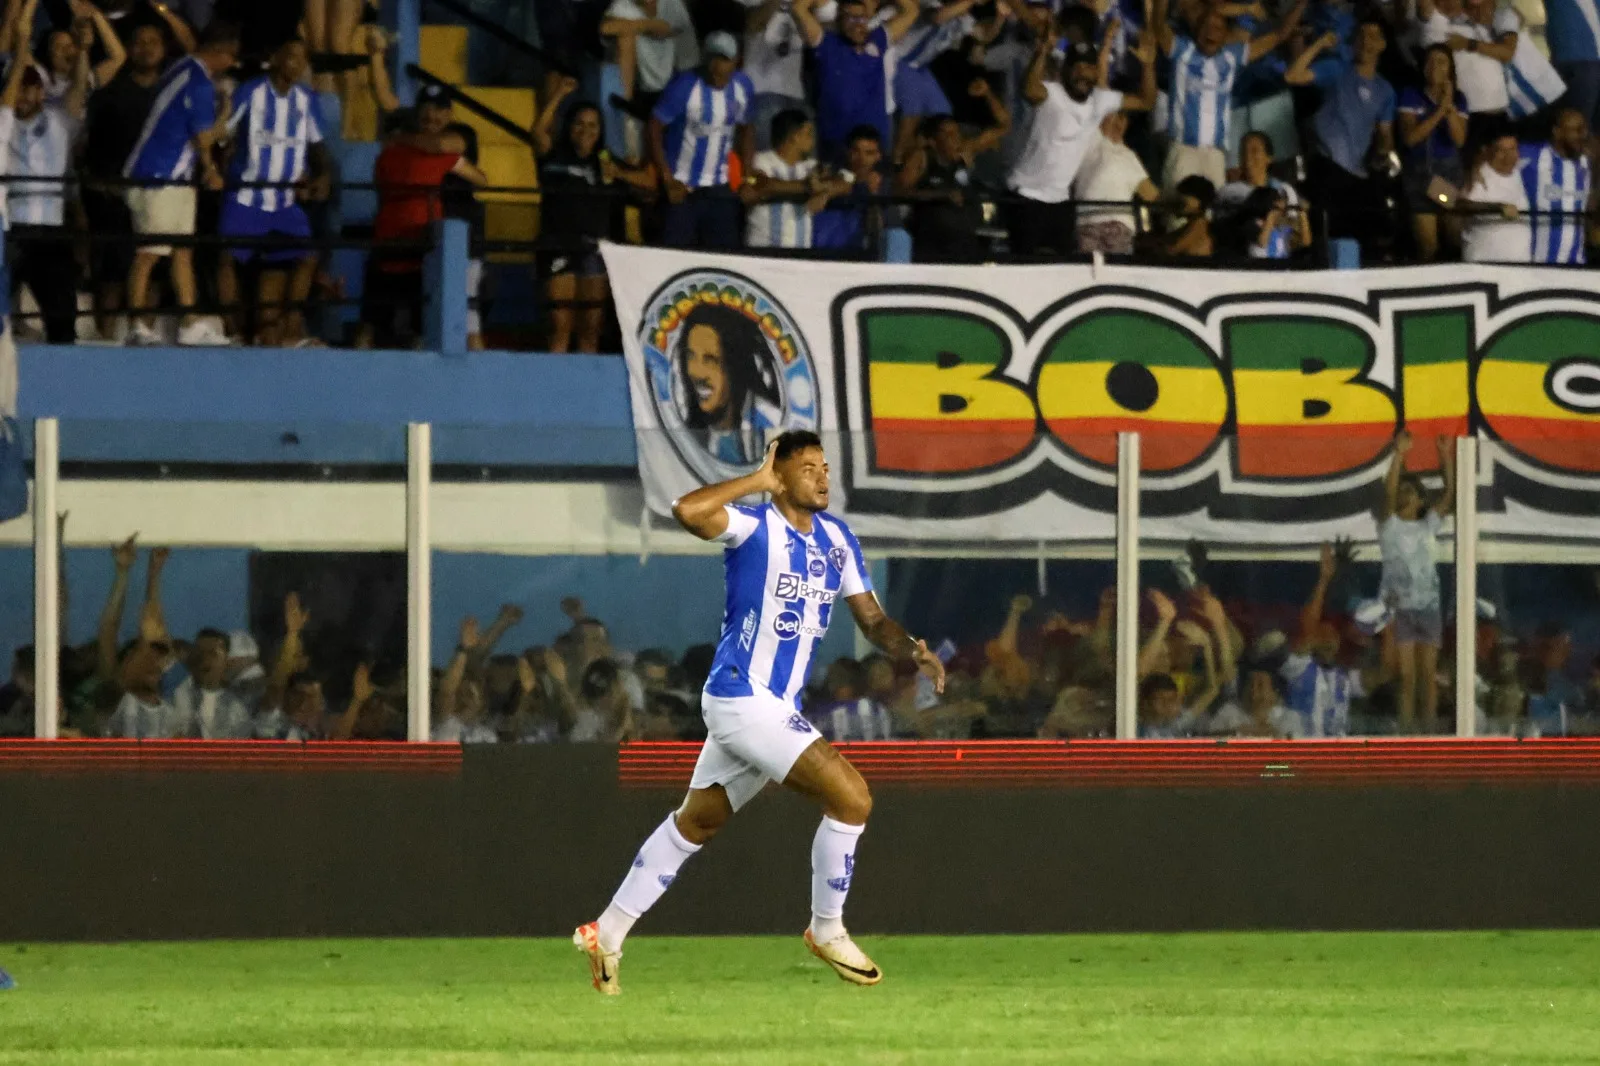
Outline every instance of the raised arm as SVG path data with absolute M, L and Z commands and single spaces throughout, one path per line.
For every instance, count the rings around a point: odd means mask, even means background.
M 1313 84 L 1316 79 L 1311 67 L 1320 54 L 1338 43 L 1337 35 L 1329 31 L 1307 46 L 1286 70 L 1283 76 L 1285 83 L 1292 86 L 1303 86 Z
M 1157 589 L 1149 589 L 1147 596 L 1157 612 L 1157 624 L 1140 649 L 1137 667 L 1138 676 L 1142 678 L 1154 672 L 1157 663 L 1163 651 L 1166 640 L 1177 613 L 1176 608 L 1171 599 Z
M 105 607 L 102 611 L 97 630 L 97 675 L 102 682 L 111 682 L 115 677 L 119 639 L 131 569 L 137 557 L 136 538 L 136 533 L 113 549 L 114 576 Z
M 728 524 L 726 507 L 741 498 L 760 493 L 775 493 L 782 488 L 774 469 L 777 441 L 768 444 L 762 465 L 753 473 L 696 489 L 673 502 L 672 514 L 684 529 L 703 540 L 714 540 L 726 531 Z
M 471 665 L 474 670 L 480 668 L 506 633 L 523 620 L 524 614 L 521 608 L 513 604 L 504 604 L 500 608 L 495 620 L 482 635 L 472 657 L 473 661 Z
M 352 695 L 349 704 L 331 732 L 331 740 L 349 740 L 353 736 L 362 711 L 376 692 L 370 678 L 370 668 L 368 664 L 362 663 L 357 666 L 352 683 Z
M 920 0 L 897 0 L 897 12 L 884 27 L 888 39 L 891 44 L 903 39 L 915 25 L 920 15 Z M 942 21 L 935 16 L 936 22 Z
M 750 9 L 746 15 L 745 30 L 747 34 L 754 35 L 763 33 L 772 19 L 783 8 L 783 0 L 765 0 L 758 6 Z
M 562 76 L 557 80 L 555 90 L 551 95 L 539 115 L 532 131 L 535 151 L 538 156 L 548 155 L 554 147 L 554 124 L 563 103 L 578 87 L 577 79 L 567 76 Z
M 1149 9 L 1149 19 L 1146 25 L 1146 32 L 1154 34 L 1155 43 L 1163 55 L 1170 55 L 1175 45 L 1175 36 L 1171 25 L 1168 0 L 1152 0 Z
M 13 55 L 20 54 L 14 50 L 14 44 L 18 22 L 23 4 L 23 0 L 6 0 L 3 16 L 0 16 L 0 50 L 10 50 Z
M 77 57 L 68 88 L 62 100 L 62 107 L 73 120 L 80 122 L 85 118 L 88 97 L 91 90 L 91 70 L 89 62 L 89 52 L 92 42 L 92 35 L 87 42 L 80 39 Z M 95 77 L 104 85 L 115 73 L 115 67 L 109 76 L 101 76 L 96 68 Z M 115 65 L 120 68 L 121 62 L 120 57 Z M 107 63 L 102 63 L 99 67 L 105 67 Z M 116 39 L 112 33 L 112 41 Z
M 182 53 L 192 53 L 197 46 L 197 40 L 192 29 L 185 19 L 176 14 L 166 3 L 155 0 L 152 5 L 156 12 L 163 20 L 172 33 Z
M 1131 112 L 1148 111 L 1154 107 L 1158 96 L 1156 72 L 1156 63 L 1157 55 L 1154 37 L 1147 31 L 1139 35 L 1132 53 L 1141 62 L 1141 81 L 1139 93 L 1135 96 L 1125 96 L 1122 105 L 1122 110 Z
M 148 557 L 147 580 L 142 610 L 142 617 L 147 616 L 157 620 L 164 632 L 166 628 L 161 597 L 161 584 L 164 568 L 171 555 L 171 549 L 167 547 L 160 547 L 151 550 Z
M 93 42 L 97 38 L 106 54 L 106 58 L 94 66 L 93 71 L 96 86 L 106 86 L 118 73 L 126 61 L 126 50 L 109 21 L 95 5 L 84 0 L 78 0 L 72 6 L 75 17 L 88 20 L 88 33 L 79 42 L 80 55 L 86 59 Z
M 969 87 L 969 95 L 982 100 L 988 105 L 993 122 L 990 126 L 966 142 L 965 149 L 970 158 L 997 148 L 1009 134 L 1012 128 L 1012 117 L 1009 109 L 998 95 L 994 93 L 986 79 L 978 76 Z
M 1321 550 L 1318 579 L 1311 595 L 1302 609 L 1300 620 L 1300 631 L 1295 648 L 1302 651 L 1310 646 L 1322 621 L 1326 596 L 1337 570 L 1337 561 L 1332 543 L 1324 543 Z
M 1436 442 L 1438 459 L 1444 482 L 1442 494 L 1434 504 L 1435 511 L 1442 517 L 1448 516 L 1454 512 L 1456 491 L 1456 475 L 1453 437 L 1440 436 Z
M 1273 51 L 1294 32 L 1304 14 L 1307 0 L 1297 0 L 1282 22 L 1270 32 L 1251 38 L 1247 51 L 1248 62 L 1254 62 Z
M 369 27 L 366 44 L 368 58 L 369 86 L 380 114 L 387 114 L 398 110 L 402 104 L 394 92 L 386 61 L 388 42 L 387 37 L 378 26 Z
M 804 40 L 809 47 L 815 48 L 823 41 L 824 29 L 816 17 L 814 9 L 817 0 L 794 0 L 791 12 Z
M 454 715 L 456 698 L 465 675 L 468 662 L 481 641 L 476 618 L 469 616 L 461 620 L 458 646 L 440 682 L 439 705 L 447 715 Z
M 1237 675 L 1238 650 L 1235 645 L 1232 631 L 1221 603 L 1208 588 L 1202 586 L 1197 591 L 1201 612 L 1209 625 L 1217 653 L 1218 685 L 1225 685 L 1233 681 Z
M 911 636 L 902 625 L 891 618 L 884 612 L 874 593 L 869 591 L 847 597 L 846 601 L 861 631 L 868 641 L 894 659 L 914 662 L 920 671 L 933 680 L 936 692 L 943 693 L 945 680 L 944 663 L 926 647 L 926 643 Z
M 267 679 L 263 700 L 263 708 L 269 710 L 282 709 L 287 692 L 289 680 L 294 674 L 302 654 L 302 633 L 309 620 L 309 612 L 302 608 L 297 593 L 291 592 L 285 596 L 284 611 L 285 636 L 280 646 L 277 658 Z
M 1384 487 L 1384 495 L 1379 512 L 1380 521 L 1394 514 L 1396 509 L 1399 484 L 1404 470 L 1404 459 L 1412 448 L 1413 440 L 1408 430 L 1402 429 L 1395 436 L 1390 462 L 1386 472 Z
M 1031 105 L 1038 106 L 1044 103 L 1047 97 L 1046 76 L 1050 56 L 1057 40 L 1052 33 L 1041 37 L 1025 76 L 1022 88 L 1022 95 Z

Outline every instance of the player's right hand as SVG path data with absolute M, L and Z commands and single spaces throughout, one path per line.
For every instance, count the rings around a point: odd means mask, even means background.
M 774 439 L 768 443 L 762 464 L 753 476 L 757 479 L 757 491 L 775 494 L 781 491 L 782 486 L 775 470 L 775 458 L 778 441 Z

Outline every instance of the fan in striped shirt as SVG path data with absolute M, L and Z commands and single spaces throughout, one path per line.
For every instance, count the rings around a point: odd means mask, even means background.
M 235 93 L 228 128 L 231 135 L 229 181 L 234 187 L 225 196 L 218 229 L 223 236 L 310 238 L 310 220 L 296 199 L 295 186 L 306 180 L 312 199 L 326 198 L 330 171 L 316 96 L 300 82 L 310 63 L 306 43 L 295 38 L 281 45 L 271 57 L 268 75 L 243 84 Z M 303 303 L 309 298 L 316 267 L 314 251 L 309 247 L 261 250 L 240 247 L 221 259 L 218 295 L 225 306 L 236 306 L 239 292 L 236 263 L 259 262 L 257 342 L 273 346 L 297 344 L 304 339 Z M 281 306 L 287 291 L 290 308 L 286 315 Z
M 1154 0 L 1150 22 L 1162 53 L 1168 57 L 1169 86 L 1168 90 L 1167 131 L 1172 143 L 1163 172 L 1163 189 L 1170 193 L 1185 176 L 1202 175 L 1219 188 L 1226 180 L 1226 154 L 1234 84 L 1243 68 L 1275 50 L 1296 29 L 1305 11 L 1306 0 L 1297 0 L 1277 29 L 1242 41 L 1230 41 L 1230 23 L 1222 6 L 1208 6 L 1195 27 L 1193 38 L 1175 30 L 1168 19 L 1168 0 Z
M 750 177 L 740 190 L 740 197 L 747 207 L 746 247 L 802 249 L 812 247 L 813 218 L 833 197 L 848 194 L 851 184 L 820 170 L 814 155 L 816 139 L 815 125 L 802 110 L 794 109 L 781 112 L 773 119 L 771 135 L 774 149 L 756 155 Z
M 667 86 L 652 113 L 648 129 L 649 157 L 663 180 L 667 197 L 662 239 L 665 244 L 678 247 L 735 248 L 739 243 L 739 201 L 729 187 L 729 156 L 737 152 L 748 175 L 754 139 L 749 120 L 755 94 L 748 78 L 737 69 L 738 44 L 731 34 L 719 31 L 708 34 L 703 44 L 704 64 L 700 70 L 680 72 Z
M 1592 214 L 1597 202 L 1588 150 L 1589 128 L 1583 114 L 1575 108 L 1563 107 L 1556 112 L 1548 144 L 1522 145 L 1520 171 L 1532 214 L 1532 262 L 1546 264 L 1582 265 L 1586 263 L 1586 247 L 1594 221 Z

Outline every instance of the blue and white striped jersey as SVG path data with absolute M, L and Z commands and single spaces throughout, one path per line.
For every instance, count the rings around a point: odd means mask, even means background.
M 811 535 L 799 533 L 770 503 L 759 507 L 727 506 L 729 526 L 718 540 L 725 545 L 726 606 L 715 658 L 704 692 L 717 697 L 749 696 L 762 689 L 797 706 L 816 649 L 825 634 L 837 599 L 872 591 L 871 579 L 858 541 L 842 521 L 824 513 L 814 514 Z
M 1515 119 L 1521 119 L 1547 109 L 1563 96 L 1567 87 L 1564 80 L 1524 28 L 1519 28 L 1517 41 L 1512 60 L 1505 68 L 1510 115 Z
M 1248 46 L 1243 43 L 1228 44 L 1210 57 L 1201 54 L 1193 39 L 1179 35 L 1175 41 L 1170 61 L 1171 83 L 1169 94 L 1168 133 L 1174 144 L 1196 147 L 1225 148 L 1232 106 L 1233 87 L 1239 73 L 1247 64 Z
M 1532 262 L 1551 264 L 1582 264 L 1586 262 L 1585 250 L 1587 226 L 1583 213 L 1587 210 L 1591 186 L 1591 164 L 1587 157 L 1569 159 L 1559 154 L 1549 144 L 1523 145 L 1520 175 L 1527 191 L 1529 208 L 1534 214 L 1532 221 Z
M 231 180 L 242 183 L 282 183 L 282 188 L 244 187 L 230 194 L 239 204 L 269 213 L 287 207 L 295 201 L 291 186 L 305 176 L 309 147 L 324 140 L 316 97 L 306 86 L 292 85 L 287 94 L 280 95 L 266 76 L 243 84 L 235 94 L 235 106 L 228 125 L 236 146 L 230 171 Z
M 214 126 L 216 119 L 216 101 L 214 85 L 205 64 L 188 55 L 171 65 L 158 84 L 156 97 L 140 135 L 124 166 L 123 176 L 128 178 L 186 180 L 193 176 L 195 162 L 194 139 Z
M 976 26 L 976 18 L 968 13 L 953 18 L 941 25 L 935 25 L 931 16 L 943 5 L 937 0 L 923 4 L 923 15 L 908 33 L 891 47 L 896 63 L 919 69 L 924 68 L 937 57 L 957 46 Z
M 1595 0 L 1544 0 L 1547 17 L 1546 35 L 1551 51 L 1551 58 L 1559 63 L 1600 60 L 1600 4 Z
M 760 248 L 810 248 L 812 244 L 812 217 L 804 201 L 774 201 L 750 207 L 747 212 L 746 229 L 746 246 Z M 790 182 L 807 180 L 817 167 L 816 159 L 805 159 L 788 164 L 775 150 L 757 154 L 753 162 L 753 170 L 774 180 Z
M 754 94 L 751 84 L 743 72 L 735 73 L 727 85 L 718 91 L 694 71 L 686 71 L 675 76 L 665 89 L 653 112 L 666 128 L 664 142 L 668 165 L 674 178 L 693 190 L 724 185 L 728 182 L 728 157 L 734 148 L 737 129 L 748 122 Z

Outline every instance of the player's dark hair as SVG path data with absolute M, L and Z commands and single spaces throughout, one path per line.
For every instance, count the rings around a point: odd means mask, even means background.
M 779 112 L 773 119 L 771 125 L 771 143 L 776 148 L 783 146 L 793 135 L 811 121 L 805 111 L 797 108 L 790 108 Z
M 1159 694 L 1170 691 L 1177 692 L 1178 687 L 1175 681 L 1168 673 L 1155 673 L 1146 677 L 1139 683 L 1138 698 L 1140 702 L 1144 702 Z
M 853 127 L 849 132 L 846 139 L 847 146 L 853 146 L 857 141 L 868 140 L 881 145 L 882 138 L 878 129 L 869 125 L 863 124 Z
M 205 627 L 198 631 L 195 638 L 196 643 L 201 640 L 210 638 L 220 640 L 226 648 L 229 643 L 229 638 L 227 634 L 220 630 L 212 627 Z
M 822 441 L 818 434 L 809 430 L 788 430 L 776 437 L 775 461 L 783 461 L 795 454 L 809 448 L 822 448 Z
M 1210 180 L 1200 175 L 1190 175 L 1177 183 L 1175 190 L 1178 195 L 1195 199 L 1203 210 L 1209 210 L 1213 205 L 1215 199 L 1216 187 Z
M 580 693 L 583 698 L 590 701 L 600 699 L 609 693 L 619 680 L 620 673 L 616 663 L 609 659 L 600 659 L 589 665 L 582 677 Z
M 1387 23 L 1378 15 L 1369 13 L 1360 19 L 1357 25 L 1357 33 L 1367 25 L 1373 25 L 1379 28 L 1383 34 L 1386 42 L 1389 40 L 1391 31 Z
M 711 416 L 695 402 L 695 392 L 688 372 L 690 336 L 698 326 L 711 329 L 720 341 L 723 371 L 727 379 L 727 406 L 739 420 L 752 393 L 776 406 L 780 402 L 770 346 L 758 323 L 739 310 L 719 304 L 699 304 L 686 315 L 679 330 L 676 357 L 685 410 L 684 423 L 690 429 L 708 429 L 712 423 Z
M 1275 157 L 1274 145 L 1270 137 L 1265 131 L 1253 130 L 1244 134 L 1240 142 L 1240 150 L 1242 154 L 1244 142 L 1253 139 L 1259 140 L 1269 157 Z
M 240 25 L 228 20 L 216 19 L 209 24 L 200 36 L 197 45 L 197 50 L 213 50 L 231 47 L 238 48 L 242 41 Z
M 668 652 L 660 648 L 647 648 L 635 654 L 634 659 L 634 665 L 635 669 L 648 666 L 660 666 L 670 668 L 675 665 Z

